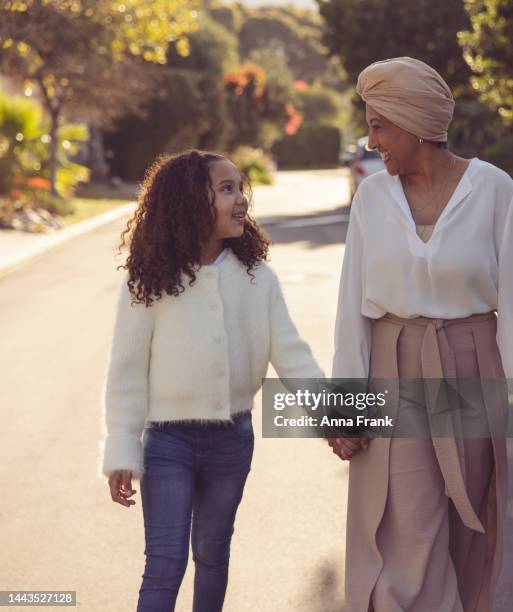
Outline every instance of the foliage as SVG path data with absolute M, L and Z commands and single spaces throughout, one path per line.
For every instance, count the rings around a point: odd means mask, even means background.
M 274 182 L 272 173 L 273 167 L 272 161 L 269 156 L 265 155 L 261 149 L 256 149 L 245 146 L 237 148 L 230 156 L 230 158 L 240 170 L 248 176 L 253 186 L 258 185 L 268 185 Z
M 341 136 L 340 131 L 337 127 L 324 125 L 305 125 L 300 128 L 295 135 L 287 135 L 273 145 L 272 150 L 279 167 L 309 167 L 338 165 L 341 142 Z
M 229 144 L 241 143 L 253 146 L 257 144 L 260 124 L 266 113 L 266 101 L 264 95 L 266 91 L 266 72 L 259 66 L 250 62 L 246 62 L 231 72 L 224 75 L 223 79 L 225 84 L 226 100 L 230 117 L 237 129 L 234 139 Z
M 107 148 L 112 152 L 111 167 L 114 174 L 130 180 L 139 180 L 148 164 L 158 153 L 191 147 L 232 151 L 242 145 L 269 151 L 273 143 L 285 133 L 294 134 L 302 123 L 302 114 L 298 109 L 295 82 L 307 66 L 308 78 L 321 82 L 324 74 L 331 84 L 341 83 L 336 60 L 323 57 L 324 49 L 320 41 L 320 19 L 311 11 L 283 8 L 253 9 L 237 4 L 224 4 L 218 0 L 210 0 L 205 3 L 205 12 L 198 15 L 198 29 L 188 36 L 189 52 L 185 57 L 172 47 L 168 50 L 167 67 L 159 67 L 159 85 L 143 106 L 144 117 L 133 114 L 112 124 L 104 136 Z M 258 35 L 258 28 L 245 28 L 247 20 L 266 18 L 276 22 L 276 37 Z M 249 44 L 244 36 L 255 33 L 253 44 Z
M 249 60 L 257 65 L 265 71 L 265 111 L 266 117 L 271 121 L 275 121 L 281 128 L 285 119 L 284 110 L 285 105 L 294 101 L 294 97 L 295 93 L 293 76 L 290 70 L 287 62 L 286 55 L 281 47 L 274 47 L 271 42 L 268 48 L 262 49 L 256 49 L 251 54 Z
M 9 193 L 14 189 L 17 195 L 26 192 L 31 192 L 34 185 L 38 184 L 40 191 L 51 187 L 49 180 L 48 123 L 44 117 L 41 108 L 35 101 L 17 97 L 10 97 L 0 93 L 0 193 Z M 79 182 L 88 180 L 89 172 L 87 168 L 71 161 L 81 143 L 88 139 L 87 128 L 80 123 L 60 126 L 57 136 L 57 152 L 59 163 L 56 179 L 57 194 L 63 196 L 71 195 Z
M 254 50 L 270 48 L 281 48 L 294 79 L 302 79 L 312 82 L 320 79 L 327 67 L 327 61 L 325 55 L 325 50 L 321 42 L 321 21 L 316 13 L 308 10 L 289 7 L 262 7 L 250 10 L 239 32 L 240 48 L 240 54 L 242 58 L 249 58 Z M 342 74 L 341 77 L 338 84 L 342 83 Z
M 513 127 L 513 3 L 509 0 L 465 0 L 465 7 L 470 17 L 470 28 L 459 34 L 459 40 L 464 52 L 464 57 L 475 74 L 471 79 L 472 85 L 480 95 L 480 99 L 490 107 L 496 109 L 507 124 Z
M 332 54 L 339 56 L 351 82 L 355 83 L 360 72 L 372 62 L 398 56 L 413 56 L 427 63 L 439 71 L 453 88 L 465 87 L 471 71 L 462 56 L 456 33 L 470 24 L 462 0 L 415 0 L 365 0 L 317 0 L 321 16 L 324 20 L 324 41 Z
M 41 124 L 42 120 L 41 108 L 32 102 L 19 97 L 11 98 L 0 92 L 0 194 L 7 194 L 14 186 L 16 176 L 25 175 L 40 170 L 41 166 L 34 150 L 42 134 Z
M 167 56 L 167 65 L 182 69 L 194 70 L 212 74 L 220 73 L 234 69 L 239 63 L 237 50 L 238 38 L 203 12 L 198 19 L 198 28 L 189 36 L 189 51 L 187 55 L 182 55 L 176 47 L 170 47 Z
M 51 121 L 50 134 L 50 179 L 55 190 L 56 168 L 57 132 L 61 115 L 64 110 L 71 116 L 86 117 L 100 126 L 129 111 L 138 111 L 154 83 L 155 74 L 148 66 L 165 62 L 168 41 L 173 40 L 183 53 L 188 52 L 186 36 L 196 25 L 194 12 L 195 0 L 149 0 L 143 3 L 137 0 L 124 0 L 123 5 L 114 0 L 85 0 L 78 2 L 67 0 L 24 0 L 18 1 L 0 0 L 0 68 L 5 75 L 24 84 L 27 94 L 37 87 Z
M 189 147 L 210 148 L 223 148 L 230 137 L 231 129 L 225 97 L 225 89 L 222 79 L 224 70 L 237 65 L 237 40 L 209 18 L 202 16 L 199 20 L 200 28 L 189 36 L 190 53 L 185 58 L 170 47 L 168 55 L 168 65 L 159 67 L 158 87 L 153 95 L 149 96 L 144 106 L 144 117 L 131 113 L 113 124 L 104 133 L 104 143 L 111 157 L 111 170 L 115 175 L 128 180 L 137 181 L 142 179 L 146 167 L 159 154 L 164 151 L 172 152 Z
M 141 70 L 145 62 L 164 63 L 169 40 L 174 40 L 183 53 L 187 52 L 186 34 L 196 26 L 190 0 L 176 0 L 170 4 L 167 0 L 153 0 L 142 3 L 135 0 L 127 0 L 122 4 L 113 0 L 88 0 L 80 3 L 61 0 L 26 0 L 22 2 L 8 2 L 3 0 L 0 5 L 0 39 L 2 50 L 0 57 L 2 69 L 11 77 L 25 83 L 29 90 L 36 84 L 41 91 L 49 112 L 57 112 L 64 105 L 88 117 L 93 113 L 97 122 L 106 122 L 129 108 L 134 108 L 151 80 L 151 70 Z M 110 104 L 102 104 L 107 98 Z
M 217 0 L 208 0 L 204 3 L 209 14 L 214 20 L 225 28 L 230 32 L 236 34 L 239 32 L 243 21 L 243 11 L 241 10 L 241 6 L 234 4 L 227 5 Z
M 483 48 L 479 47 L 478 25 L 484 18 L 466 12 L 472 5 L 477 11 L 477 5 L 492 4 L 512 4 L 507 2 L 478 0 L 472 1 L 456 0 L 449 2 L 442 0 L 366 0 L 364 8 L 361 0 L 317 0 L 325 23 L 324 41 L 331 53 L 337 55 L 341 60 L 350 80 L 355 83 L 361 70 L 376 60 L 407 55 L 425 61 L 442 75 L 452 89 L 456 102 L 454 119 L 449 132 L 450 145 L 459 155 L 474 156 L 477 150 L 481 156 L 485 149 L 494 143 L 501 130 L 501 122 L 498 113 L 490 112 L 479 99 L 479 89 L 484 86 L 489 73 L 484 72 L 481 80 L 474 78 L 471 71 L 478 65 L 471 62 L 469 54 L 473 44 L 476 53 L 485 53 L 484 46 L 492 53 L 497 44 L 504 49 L 499 53 L 512 53 L 504 36 L 506 29 L 502 30 L 499 21 L 498 37 L 490 18 L 487 31 L 481 32 Z M 367 130 L 364 114 L 364 104 L 354 92 L 352 97 L 353 107 L 353 122 L 357 134 L 364 134 Z M 506 70 L 511 64 L 511 55 L 503 65 Z M 470 66 L 465 60 L 460 43 L 466 48 L 465 56 L 470 62 Z M 470 35 L 471 18 L 475 28 L 474 34 Z
M 482 158 L 499 167 L 513 176 L 513 158 L 512 154 L 513 148 L 513 133 L 509 131 L 499 138 L 497 142 L 487 148 L 484 152 Z
M 21 194 L 17 201 L 23 208 L 28 208 L 32 209 L 41 208 L 55 215 L 58 215 L 62 217 L 71 215 L 75 212 L 75 208 L 71 199 L 67 198 L 57 197 L 53 195 L 48 191 L 27 190 Z
M 338 95 L 333 89 L 322 87 L 307 87 L 298 91 L 296 95 L 298 111 L 302 114 L 304 123 L 314 123 L 337 124 L 341 114 L 341 104 Z

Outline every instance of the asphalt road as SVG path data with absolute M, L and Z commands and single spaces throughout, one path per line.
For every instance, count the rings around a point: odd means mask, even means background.
M 1 484 L 0 531 L 2 540 L 0 590 L 76 590 L 78 607 L 89 612 L 129 612 L 135 610 L 144 564 L 144 534 L 138 482 L 135 507 L 128 509 L 111 502 L 106 482 L 96 476 L 97 446 L 100 430 L 102 384 L 106 369 L 120 272 L 116 272 L 115 247 L 125 222 L 116 222 L 63 247 L 0 280 L 0 361 L 2 389 L 0 441 Z M 256 436 L 254 461 L 236 523 L 225 612 L 343 612 L 343 569 L 347 464 L 338 460 L 321 440 L 262 439 L 260 435 L 260 395 L 254 413 Z M 276 187 L 256 190 L 255 213 L 274 239 L 271 264 L 280 276 L 292 317 L 322 366 L 329 373 L 332 351 L 332 334 L 347 215 L 340 207 L 348 198 L 344 171 L 281 173 Z M 512 527 L 508 534 L 507 560 L 494 612 L 512 610 Z M 193 566 L 190 562 L 176 611 L 186 612 L 191 609 Z

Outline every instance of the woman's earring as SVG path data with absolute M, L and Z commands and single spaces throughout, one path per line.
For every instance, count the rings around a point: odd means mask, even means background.
M 419 138 L 419 144 L 423 144 L 424 141 L 423 138 Z

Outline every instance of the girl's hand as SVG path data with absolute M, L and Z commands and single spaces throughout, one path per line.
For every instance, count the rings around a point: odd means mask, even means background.
M 368 448 L 369 440 L 368 438 L 352 437 L 339 437 L 337 438 L 327 438 L 328 443 L 332 449 L 333 453 L 339 456 L 342 460 L 350 460 L 359 450 Z
M 117 470 L 119 471 L 112 472 L 109 477 L 109 486 L 112 500 L 125 506 L 129 507 L 137 502 L 127 499 L 137 491 L 132 489 L 131 484 L 132 475 L 131 471 L 125 470 Z

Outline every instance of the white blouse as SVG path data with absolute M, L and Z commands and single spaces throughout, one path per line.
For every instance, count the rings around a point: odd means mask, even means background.
M 436 223 L 431 237 L 425 242 L 419 237 L 399 176 L 391 176 L 385 169 L 363 180 L 353 198 L 341 276 L 335 332 L 335 352 L 332 376 L 362 378 L 368 377 L 371 342 L 371 319 L 379 318 L 388 312 L 406 318 L 420 316 L 451 319 L 497 310 L 498 320 L 497 340 L 506 376 L 513 379 L 513 180 L 508 174 L 491 164 L 473 157 Z

